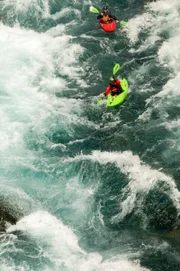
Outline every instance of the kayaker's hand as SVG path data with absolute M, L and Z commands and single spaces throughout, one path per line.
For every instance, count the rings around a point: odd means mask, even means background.
M 103 13 L 100 13 L 101 16 L 103 16 Z
M 105 95 L 103 94 L 105 93 L 101 93 L 100 95 L 100 99 L 101 97 L 103 99 Z
M 120 22 L 118 21 L 120 20 L 116 20 L 116 23 Z

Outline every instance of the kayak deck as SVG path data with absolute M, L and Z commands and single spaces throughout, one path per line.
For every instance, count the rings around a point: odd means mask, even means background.
M 100 20 L 102 19 L 100 19 L 98 20 L 100 25 L 103 30 L 107 32 L 111 32 L 115 31 L 116 27 L 116 24 L 114 20 L 113 19 L 109 22 L 105 23 Z

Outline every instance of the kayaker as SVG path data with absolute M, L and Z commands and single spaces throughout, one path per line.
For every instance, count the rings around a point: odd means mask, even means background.
M 109 13 L 108 8 L 106 5 L 104 8 L 103 6 L 102 13 L 101 11 L 100 15 L 97 16 L 97 19 L 102 21 L 103 23 L 107 23 L 112 20 L 112 19 L 116 21 L 116 23 L 120 21 L 113 15 Z
M 112 76 L 110 79 L 110 82 L 105 91 L 105 92 L 102 93 L 101 92 L 100 97 L 103 98 L 107 95 L 111 93 L 112 96 L 117 95 L 123 92 L 123 89 L 122 89 L 120 80 L 114 78 L 116 77 Z

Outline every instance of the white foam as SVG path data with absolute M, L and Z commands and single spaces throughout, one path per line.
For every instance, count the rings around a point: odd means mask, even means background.
M 42 1 L 34 0 L 7 0 L 9 1 L 3 0 L 1 4 L 2 5 L 2 9 L 9 8 L 9 7 L 12 8 L 13 6 L 14 14 L 18 15 L 20 13 L 24 12 L 26 13 L 30 7 L 34 7 L 36 11 L 37 11 L 42 14 L 43 14 L 44 17 L 48 17 L 50 16 L 49 5 L 49 1 L 47 0 Z
M 71 7 L 66 7 L 68 8 L 65 8 L 58 12 L 52 15 L 51 14 L 51 18 L 54 20 L 58 20 L 56 19 L 62 18 L 67 16 L 73 12 L 79 20 L 80 18 L 80 16 L 81 14 L 79 10 L 70 8 Z
M 159 33 L 163 30 L 171 31 L 171 34 L 177 34 L 177 30 L 180 26 L 179 18 L 179 14 L 177 11 L 180 5 L 180 4 L 178 0 L 174 0 L 170 2 L 169 0 L 159 0 L 161 1 L 157 1 L 150 3 L 148 3 L 145 8 L 144 13 L 135 17 L 128 21 L 128 24 L 126 29 L 125 30 L 132 44 L 137 42 L 139 38 L 139 34 L 144 31 L 149 34 L 147 39 L 143 42 L 144 46 L 144 49 L 150 46 L 151 45 L 153 45 L 156 40 L 159 39 Z
M 171 69 L 176 73 L 180 71 L 179 56 L 180 58 L 180 44 L 179 46 L 180 38 L 180 34 L 176 34 L 176 36 L 171 38 L 167 41 L 164 42 L 160 49 L 158 53 L 158 56 L 160 63 L 167 67 Z
M 0 70 L 0 85 L 1 91 L 0 124 L 1 128 L 0 135 L 1 160 L 4 168 L 7 169 L 16 163 L 23 163 L 22 158 L 24 159 L 24 164 L 28 164 L 28 157 L 33 160 L 36 156 L 34 152 L 27 150 L 26 141 L 29 130 L 35 132 L 38 140 L 45 142 L 52 148 L 52 143 L 48 141 L 44 135 L 49 129 L 49 123 L 54 130 L 57 126 L 57 122 L 62 126 L 69 128 L 69 132 L 73 132 L 70 124 L 74 121 L 80 122 L 85 124 L 87 121 L 81 118 L 72 115 L 81 113 L 80 101 L 73 99 L 61 99 L 56 97 L 54 93 L 62 91 L 66 83 L 66 79 L 54 76 L 57 71 L 62 76 L 67 76 L 78 83 L 83 84 L 78 75 L 79 71 L 77 64 L 79 56 L 83 53 L 83 48 L 78 44 L 70 44 L 71 36 L 63 35 L 56 37 L 50 33 L 37 33 L 31 30 L 22 29 L 18 26 L 11 28 L 0 23 L 0 29 L 1 33 L 0 38 L 0 65 L 4 68 Z
M 152 28 L 153 24 L 153 18 L 151 14 L 145 13 L 140 16 L 138 16 L 129 20 L 127 26 L 124 30 L 127 34 L 132 44 L 138 41 L 139 35 L 141 31 L 147 29 Z
M 100 164 L 104 164 L 111 163 L 115 164 L 120 170 L 123 173 L 128 177 L 129 181 L 123 190 L 120 203 L 121 211 L 118 216 L 114 218 L 121 220 L 128 214 L 133 210 L 138 213 L 143 206 L 143 201 L 151 189 L 158 185 L 159 181 L 164 182 L 164 186 L 165 187 L 161 186 L 161 191 L 166 194 L 172 201 L 179 214 L 180 212 L 180 192 L 176 186 L 175 182 L 172 178 L 157 170 L 151 169 L 151 167 L 145 164 L 141 161 L 137 155 L 133 155 L 130 151 L 120 152 L 105 152 L 95 151 L 90 155 L 79 155 L 73 159 L 90 159 L 94 161 L 98 161 Z M 137 198 L 137 196 L 140 192 L 141 197 Z
M 159 46 L 156 59 L 157 61 L 157 66 L 166 68 L 166 75 L 169 69 L 169 77 L 167 83 L 163 86 L 161 91 L 155 95 L 152 92 L 152 96 L 146 100 L 146 110 L 137 119 L 145 121 L 151 118 L 151 114 L 154 109 L 156 109 L 164 122 L 168 116 L 167 108 L 171 107 L 172 104 L 178 106 L 179 106 L 179 99 L 176 98 L 179 96 L 180 72 L 180 66 L 179 62 L 180 54 L 180 16 L 178 11 L 180 7 L 180 2 L 177 0 L 160 0 L 158 1 L 154 1 L 146 4 L 143 14 L 137 16 L 129 21 L 126 30 L 127 34 L 132 45 L 130 52 L 133 53 L 146 52 L 150 47 L 154 48 L 156 46 L 156 42 L 159 41 Z M 143 75 L 149 73 L 149 69 L 152 69 L 152 65 L 141 65 L 139 69 L 133 72 L 131 76 L 131 80 L 134 84 L 134 78 L 140 79 L 143 83 Z M 138 91 L 141 92 L 147 92 L 152 89 L 146 82 L 146 85 L 139 86 Z M 146 35 L 145 39 L 141 38 L 140 34 Z M 166 35 L 166 40 L 162 37 Z M 156 88 L 153 90 L 157 92 Z
M 179 70 L 179 45 L 180 37 L 179 33 L 180 27 L 180 16 L 177 10 L 180 6 L 179 0 L 168 1 L 170 0 L 165 0 L 163 1 L 157 1 L 147 4 L 145 11 L 142 15 L 139 15 L 132 19 L 128 22 L 128 26 L 126 29 L 127 34 L 132 44 L 132 45 L 138 41 L 139 41 L 139 34 L 145 31 L 147 36 L 145 40 L 141 40 L 141 44 L 140 44 L 139 48 L 134 49 L 130 49 L 130 51 L 135 52 L 146 51 L 150 46 L 154 46 L 155 42 L 162 39 L 161 34 L 163 31 L 169 34 L 170 38 L 163 42 L 158 52 L 158 58 L 161 64 L 165 64 L 169 67 L 173 69 Z
M 59 220 L 48 213 L 43 211 L 38 212 L 30 215 L 22 219 L 14 226 L 9 227 L 8 233 L 15 231 L 21 231 L 25 232 L 29 234 L 36 240 L 38 240 L 38 244 L 42 250 L 43 256 L 49 259 L 53 265 L 53 268 L 47 267 L 43 270 L 51 271 L 50 270 L 56 271 L 62 268 L 61 270 L 87 271 L 91 271 L 95 270 L 100 271 L 115 271 L 120 269 L 123 271 L 146 271 L 149 269 L 141 268 L 139 262 L 132 262 L 127 259 L 124 255 L 120 258 L 114 258 L 107 260 L 103 261 L 102 256 L 97 253 L 87 253 L 79 247 L 78 242 L 78 238 L 68 226 L 66 226 Z
M 152 2 L 148 3 L 147 6 L 149 9 L 150 10 L 155 12 L 159 12 L 164 15 L 164 14 L 168 15 L 173 12 L 177 11 L 177 9 L 180 5 L 179 1 L 177 0 L 170 0 L 172 1 L 166 0 L 158 0 L 160 1 Z
M 180 119 L 179 119 L 172 121 L 168 122 L 164 122 L 163 125 L 167 126 L 165 127 L 168 128 L 170 130 L 176 129 L 177 128 L 178 129 L 180 125 Z
M 179 93 L 180 75 L 180 71 L 179 71 L 174 78 L 169 80 L 164 86 L 162 90 L 156 95 L 153 97 L 157 97 L 166 98 L 170 96 L 170 100 L 169 102 L 170 104 L 173 100 L 177 106 L 178 104 L 179 106 L 179 102 L 177 98 L 180 94 Z M 168 100 L 165 104 L 164 102 L 164 106 L 167 106 L 168 104 Z M 163 103 L 162 106 L 163 108 Z
M 71 7 L 64 8 L 54 14 L 51 14 L 50 9 L 49 0 L 37 1 L 39 0 L 10 0 L 8 1 L 4 0 L 1 2 L 2 8 L 3 9 L 8 9 L 12 10 L 13 8 L 13 14 L 17 16 L 24 13 L 25 14 L 27 14 L 29 9 L 34 9 L 34 13 L 33 16 L 35 17 L 50 18 L 54 20 L 65 17 L 69 14 L 70 14 L 74 13 L 79 20 L 81 14 L 80 11 Z M 11 16 L 11 13 L 8 14 Z

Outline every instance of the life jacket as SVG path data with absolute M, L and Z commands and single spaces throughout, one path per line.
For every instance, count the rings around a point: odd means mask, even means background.
M 122 90 L 121 84 L 119 87 L 119 84 L 115 83 L 117 84 L 110 84 L 110 87 L 111 93 L 116 94 L 118 94 L 123 91 Z
M 101 20 L 104 22 L 108 22 L 110 19 L 111 21 L 111 19 L 108 14 L 103 14 L 103 16 Z

